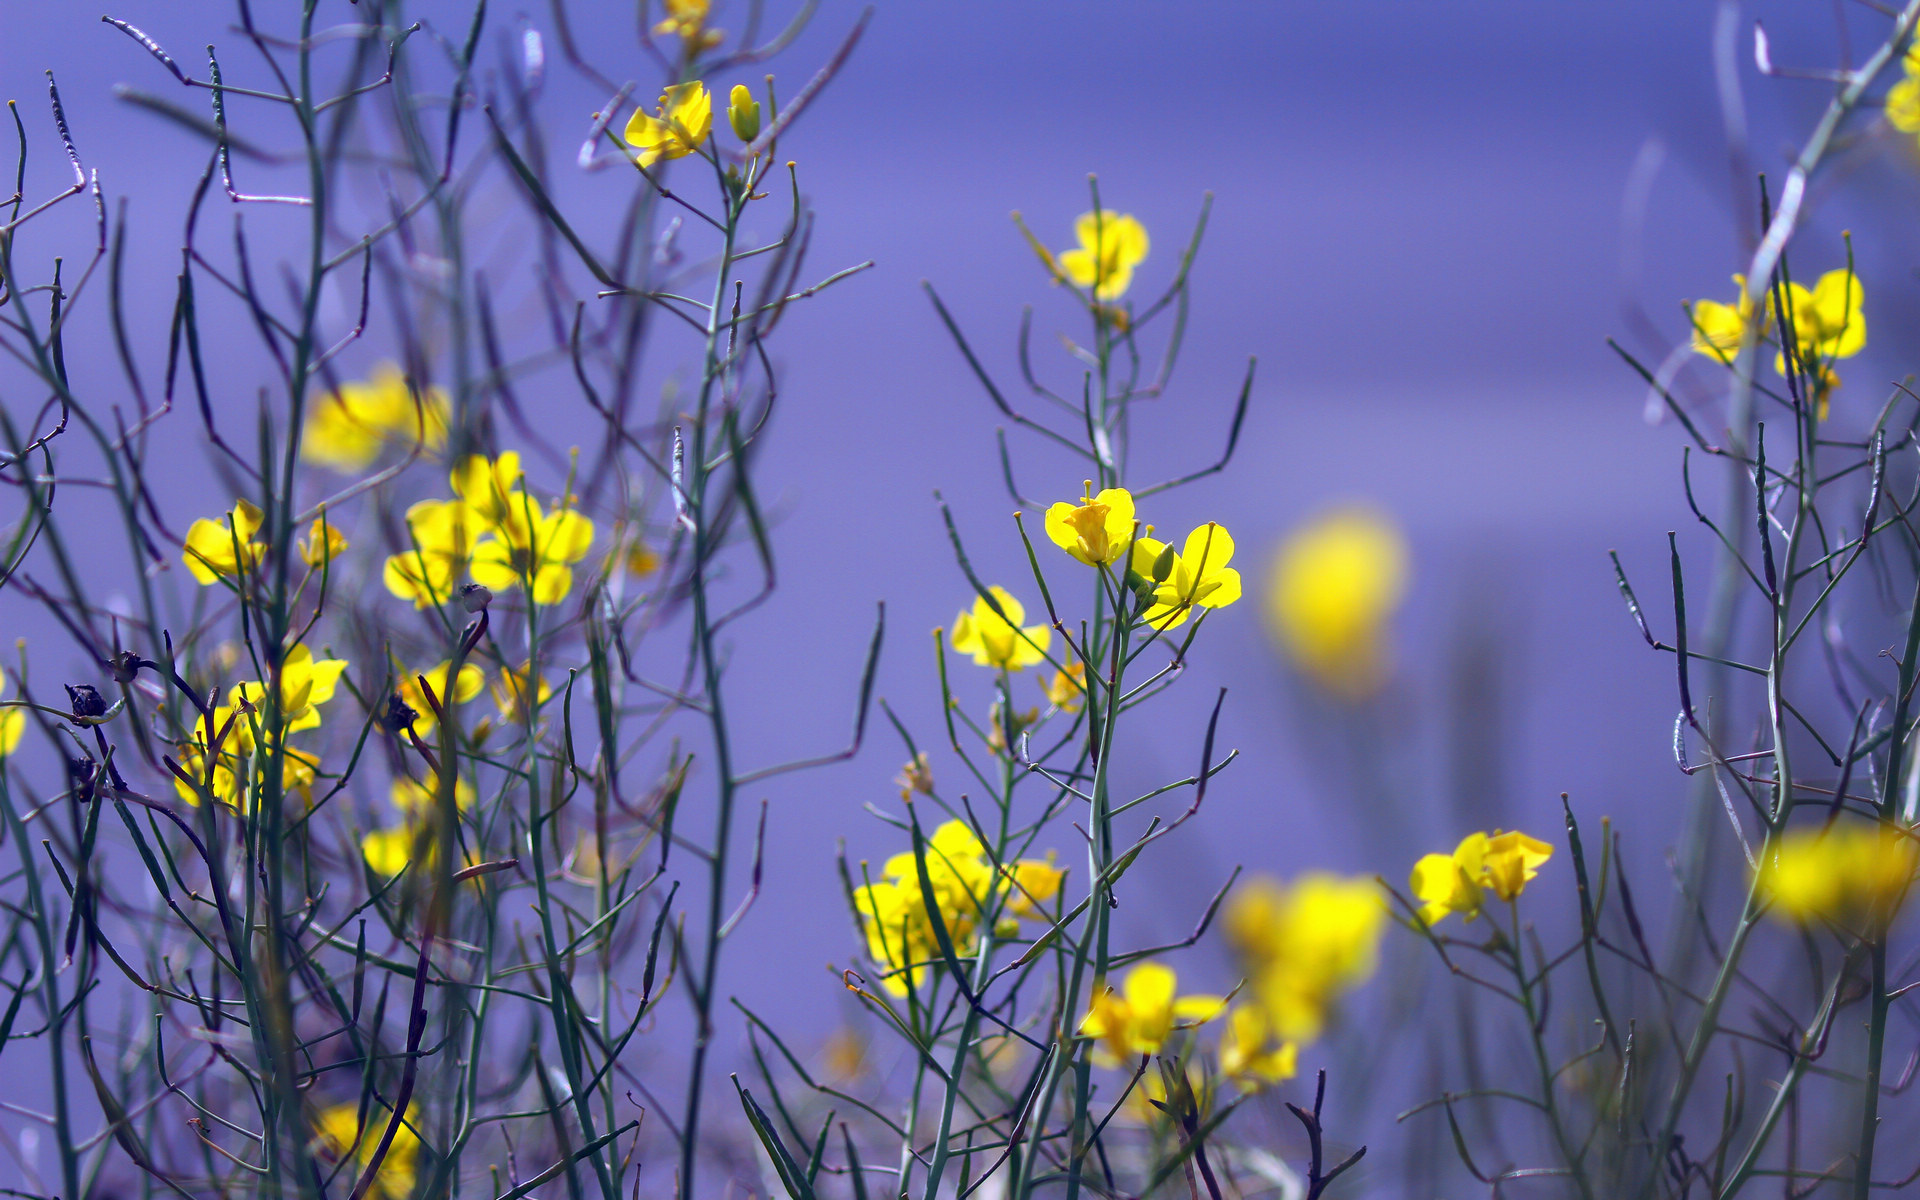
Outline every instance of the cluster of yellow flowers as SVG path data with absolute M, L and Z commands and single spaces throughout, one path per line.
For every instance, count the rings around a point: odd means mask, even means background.
M 273 761 L 274 744 L 258 724 L 258 710 L 267 693 L 267 685 L 259 680 L 234 685 L 225 704 L 215 707 L 209 732 L 206 720 L 196 721 L 187 738 L 178 745 L 181 774 L 174 778 L 175 791 L 187 805 L 198 805 L 203 789 L 226 806 L 245 811 L 255 790 L 255 772 Z M 320 706 L 331 700 L 348 663 L 341 659 L 315 659 L 310 648 L 300 643 L 287 652 L 281 664 L 279 697 L 286 736 L 321 726 Z M 318 756 L 287 744 L 281 760 L 280 788 L 308 800 L 320 763 Z
M 347 1103 L 324 1108 L 315 1118 L 317 1149 L 336 1161 L 344 1160 L 358 1172 L 371 1162 L 389 1118 L 387 1113 L 375 1111 L 363 1129 L 357 1104 Z M 420 1141 L 412 1126 L 415 1116 L 415 1109 L 410 1105 L 402 1124 L 398 1127 L 375 1176 L 371 1194 L 385 1200 L 403 1200 L 415 1190 Z M 349 1181 L 338 1190 L 351 1191 L 353 1182 Z
M 392 363 L 380 363 L 367 381 L 348 383 L 313 405 L 305 415 L 300 457 L 342 473 L 355 473 L 372 465 L 389 445 L 411 450 L 417 446 L 436 453 L 445 446 L 450 418 L 448 393 L 437 387 L 424 388 L 416 396 L 405 374 Z
M 1784 285 L 1785 316 L 1791 322 L 1795 354 L 1794 367 L 1812 379 L 1818 419 L 1826 420 L 1832 393 L 1841 383 L 1832 363 L 1859 353 L 1866 341 L 1863 286 L 1850 267 L 1826 272 L 1811 290 L 1795 282 Z M 1744 275 L 1733 275 L 1738 294 L 1733 304 L 1701 299 L 1691 306 L 1693 350 L 1728 364 L 1757 320 L 1756 338 L 1767 339 L 1774 329 L 1774 303 L 1771 295 L 1754 296 Z M 1776 355 L 1776 370 L 1785 376 L 1789 367 L 1783 347 Z
M 1389 666 L 1384 633 L 1386 623 L 1405 593 L 1408 553 L 1403 535 L 1382 516 L 1363 508 L 1344 508 L 1319 517 L 1295 532 L 1282 546 L 1270 576 L 1268 615 L 1276 636 L 1295 663 L 1316 683 L 1346 700 L 1360 700 L 1374 693 L 1385 680 Z
M 1159 1053 L 1174 1031 L 1209 1021 L 1225 1010 L 1225 999 L 1214 995 L 1177 995 L 1177 975 L 1170 967 L 1149 960 L 1130 969 L 1118 992 L 1106 985 L 1098 985 L 1079 1032 L 1094 1041 L 1095 1059 L 1107 1066 L 1119 1066 L 1137 1057 Z
M 682 42 L 688 57 L 717 46 L 724 39 L 723 31 L 706 27 L 710 9 L 710 0 L 664 0 L 663 7 L 667 16 L 653 27 L 653 33 L 659 36 L 677 36 Z
M 1048 919 L 1040 907 L 1058 894 L 1066 871 L 1053 865 L 1053 860 L 1020 859 L 996 872 L 983 843 L 966 823 L 952 819 L 939 826 L 926 841 L 925 866 L 940 921 L 956 954 L 966 955 L 975 948 L 981 925 L 998 911 L 1001 899 L 1009 916 L 998 920 L 995 936 L 1018 936 L 1018 918 Z M 939 940 L 913 852 L 892 856 L 884 866 L 885 880 L 864 882 L 855 892 L 856 907 L 863 918 L 871 959 L 887 968 L 881 983 L 892 995 L 904 996 L 924 982 L 928 964 L 940 958 Z
M 270 546 L 258 537 L 265 520 L 261 509 L 245 499 L 240 499 L 219 521 L 203 518 L 195 520 L 189 527 L 183 543 L 183 562 L 197 582 L 205 587 L 223 579 L 237 581 L 260 565 Z M 295 546 L 309 567 L 322 570 L 348 548 L 348 541 L 322 514 L 312 522 L 308 535 Z
M 1412 869 L 1409 886 L 1422 905 L 1421 918 L 1430 926 L 1452 913 L 1461 913 L 1469 922 L 1481 912 L 1487 892 L 1508 903 L 1516 899 L 1553 853 L 1553 846 L 1517 831 L 1476 832 L 1465 837 L 1451 854 L 1435 853 L 1423 856 Z
M 1920 859 L 1912 833 L 1878 822 L 1837 824 L 1830 828 L 1793 830 L 1781 837 L 1760 869 L 1759 882 L 1776 915 L 1802 922 L 1825 920 L 1851 925 L 1885 926 L 1913 886 Z
M 593 521 L 567 506 L 570 497 L 550 513 L 525 489 L 518 454 L 509 450 L 493 460 L 476 454 L 454 467 L 449 477 L 454 499 L 420 501 L 407 510 L 407 524 L 414 548 L 385 560 L 384 579 L 391 593 L 424 608 L 447 602 L 463 574 L 488 589 L 505 590 L 524 583 L 533 604 L 559 604 L 572 589 L 572 565 L 584 558 L 592 543 Z
M 1270 879 L 1257 879 L 1238 891 L 1225 916 L 1225 934 L 1236 951 L 1246 984 L 1246 999 L 1233 1009 L 1221 1049 L 1222 1071 L 1246 1091 L 1291 1077 L 1298 1046 L 1320 1036 L 1339 997 L 1372 977 L 1387 914 L 1381 889 L 1373 879 L 1314 872 L 1302 875 L 1290 887 Z

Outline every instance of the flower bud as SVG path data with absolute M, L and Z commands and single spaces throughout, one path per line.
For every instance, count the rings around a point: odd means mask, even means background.
M 468 583 L 461 588 L 461 601 L 466 613 L 476 613 L 485 610 L 491 602 L 493 592 L 485 586 L 477 583 Z
M 730 124 L 737 136 L 744 142 L 750 143 L 759 135 L 761 127 L 760 105 L 753 97 L 749 88 L 738 83 L 730 90 L 728 114 Z
M 92 684 L 64 685 L 69 698 L 71 711 L 74 716 L 80 718 L 92 718 L 104 716 L 108 707 L 104 698 Z

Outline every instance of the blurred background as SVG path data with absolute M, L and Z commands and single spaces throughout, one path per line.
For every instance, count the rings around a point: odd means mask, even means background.
M 819 216 L 809 275 L 872 258 L 876 267 L 791 313 L 778 426 L 761 479 L 778 522 L 782 590 L 756 618 L 737 626 L 732 685 L 749 766 L 827 751 L 845 743 L 874 601 L 890 606 L 878 692 L 922 735 L 940 719 L 928 634 L 971 599 L 941 528 L 934 490 L 946 496 L 982 574 L 1032 598 L 996 460 L 994 412 L 920 291 L 932 280 L 995 376 L 1013 384 L 1021 305 L 1033 304 L 1036 370 L 1070 391 L 1078 373 L 1054 335 L 1081 327 L 1008 218 L 1016 208 L 1048 246 L 1068 247 L 1094 171 L 1106 206 L 1139 218 L 1154 239 L 1136 291 L 1164 287 L 1207 191 L 1215 202 L 1197 267 L 1189 337 L 1173 387 L 1138 418 L 1132 478 L 1151 483 L 1218 457 L 1248 355 L 1260 360 L 1238 456 L 1226 472 L 1157 503 L 1166 528 L 1218 519 L 1234 532 L 1251 593 L 1259 593 L 1280 538 L 1323 511 L 1358 501 L 1391 518 L 1410 546 L 1409 590 L 1390 624 L 1393 671 L 1359 706 L 1321 693 L 1278 655 L 1259 594 L 1212 620 L 1183 682 L 1127 732 L 1121 776 L 1143 787 L 1190 773 L 1217 688 L 1229 689 L 1218 742 L 1243 753 L 1168 853 L 1129 880 L 1121 928 L 1140 944 L 1182 936 L 1232 866 L 1285 876 L 1315 866 L 1403 881 L 1412 859 L 1475 828 L 1516 827 L 1559 841 L 1559 794 L 1624 826 L 1655 906 L 1689 792 L 1672 761 L 1673 660 L 1646 650 L 1621 604 L 1606 553 L 1615 548 L 1659 614 L 1670 528 L 1705 578 L 1710 558 L 1683 505 L 1678 429 L 1647 420 L 1646 390 L 1605 339 L 1657 366 L 1686 338 L 1683 298 L 1729 298 L 1753 220 L 1751 172 L 1783 170 L 1829 93 L 1826 84 L 1757 75 L 1751 22 L 1764 19 L 1778 63 L 1833 64 L 1883 19 L 1844 3 L 1543 5 L 1525 0 L 1327 4 L 1027 3 L 882 2 L 851 61 L 784 145 Z M 886 858 L 898 838 L 861 808 L 890 802 L 904 751 L 878 719 L 855 761 L 773 782 L 767 896 L 731 949 L 740 996 L 818 1042 L 847 1015 L 836 974 L 860 949 L 837 895 L 833 855 Z M 56 69 L 74 136 L 140 238 L 129 257 L 129 288 L 171 296 L 182 212 L 205 158 L 198 140 L 113 97 L 120 82 L 188 101 L 140 47 L 76 5 L 15 5 L 0 43 L 0 86 L 44 123 L 42 71 Z M 1838 231 L 1858 224 L 1871 335 L 1835 411 L 1848 429 L 1871 419 L 1917 312 L 1912 140 L 1872 135 L 1842 155 L 1843 193 L 1820 193 L 1799 253 L 1807 276 L 1845 262 Z M 545 114 L 555 163 L 569 162 L 605 97 L 558 60 L 545 5 L 495 6 L 492 38 L 549 33 Z M 224 9 L 127 0 L 114 10 L 190 62 L 208 40 L 234 42 Z M 197 427 L 178 421 L 181 471 L 158 487 L 177 525 L 227 502 L 197 458 Z M 1023 491 L 1044 502 L 1079 495 L 1076 466 L 1013 434 L 1013 466 Z M 832 0 L 780 67 L 786 95 L 835 47 L 860 8 Z M 605 68 L 632 39 L 630 7 L 574 0 L 575 33 Z M 585 177 L 565 207 L 584 229 L 615 219 L 621 180 Z M 165 359 L 166 308 L 156 301 L 131 336 L 149 371 Z M 6 600 L 7 633 L 61 646 L 46 615 Z M 1350 1141 L 1392 1141 L 1390 1105 L 1356 1105 Z M 1209 944 L 1178 961 L 1198 983 L 1230 984 L 1225 956 Z M 466 4 L 417 5 L 434 36 L 460 37 Z M 73 361 L 78 388 L 120 386 L 107 354 Z M 264 213 L 251 231 L 257 258 L 271 262 L 283 214 Z M 581 419 L 576 396 L 545 410 L 538 395 L 522 397 L 548 428 Z M 55 187 L 64 169 L 42 136 L 29 177 Z M 1682 379 L 1712 430 L 1717 378 Z M 986 681 L 959 675 L 961 700 L 985 708 Z M 657 72 L 635 52 L 629 70 L 645 94 Z M 521 202 L 495 177 L 504 227 Z M 90 213 L 59 215 L 88 246 Z M 237 368 L 225 401 L 251 411 Z M 210 353 L 255 354 L 250 333 Z M 386 353 L 376 322 L 362 365 Z M 48 679 L 70 664 L 38 651 Z

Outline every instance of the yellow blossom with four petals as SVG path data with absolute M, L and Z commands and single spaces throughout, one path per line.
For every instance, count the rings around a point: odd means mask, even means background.
M 1193 530 L 1180 552 L 1173 552 L 1168 544 L 1146 536 L 1133 541 L 1132 571 L 1139 576 L 1149 599 L 1139 617 L 1142 622 L 1162 631 L 1182 624 L 1196 607 L 1220 609 L 1240 599 L 1243 589 L 1238 571 L 1228 566 L 1234 552 L 1234 542 L 1224 527 L 1211 521 Z
M 1148 255 L 1149 238 L 1142 224 L 1131 215 L 1102 209 L 1084 214 L 1075 221 L 1075 231 L 1079 247 L 1060 252 L 1056 261 L 1060 272 L 1076 286 L 1093 289 L 1094 296 L 1101 301 L 1115 301 L 1128 290 L 1135 267 Z
M 184 540 L 184 562 L 195 579 L 202 585 L 210 585 L 222 578 L 231 579 L 259 564 L 268 546 L 254 538 L 264 524 L 264 513 L 248 500 L 240 499 L 220 521 L 197 519 L 190 525 Z
M 955 652 L 972 655 L 976 664 L 1016 671 L 1043 661 L 1051 640 L 1051 630 L 1047 625 L 1020 626 L 1026 615 L 1024 606 L 1002 587 L 993 586 L 988 589 L 1001 611 L 997 613 L 985 597 L 976 596 L 970 613 L 962 613 L 955 620 L 952 639 Z
M 708 139 L 712 123 L 712 100 L 703 82 L 695 81 L 668 87 L 662 94 L 657 112 L 652 115 L 637 108 L 625 129 L 625 141 L 637 150 L 636 161 L 641 168 L 652 167 L 656 162 L 679 158 L 694 153 Z
M 1135 506 L 1130 492 L 1122 488 L 1103 489 L 1096 495 L 1091 492 L 1092 485 L 1090 480 L 1085 485 L 1087 491 L 1079 503 L 1057 502 L 1045 514 L 1045 529 L 1050 539 L 1078 561 L 1089 565 L 1100 566 L 1114 563 L 1125 553 L 1134 536 Z

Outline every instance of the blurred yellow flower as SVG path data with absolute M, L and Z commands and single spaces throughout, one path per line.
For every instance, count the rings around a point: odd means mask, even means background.
M 481 455 L 473 455 L 454 465 L 449 474 L 449 484 L 454 494 L 480 522 L 481 528 L 474 531 L 476 536 L 484 530 L 492 530 L 510 521 L 523 518 L 519 512 L 523 497 L 520 457 L 516 451 L 506 451 L 493 460 Z
M 1256 1092 L 1269 1085 L 1293 1078 L 1297 1073 L 1298 1048 L 1296 1042 L 1279 1039 L 1264 1013 L 1257 1006 L 1243 1005 L 1232 1008 L 1221 1037 L 1219 1059 L 1222 1073 L 1243 1092 Z
M 211 777 L 208 771 L 208 743 L 204 721 L 196 720 L 187 740 L 177 745 L 178 763 L 188 780 L 174 776 L 175 793 L 188 805 L 198 807 L 204 786 L 219 803 L 242 813 L 251 812 L 254 797 L 270 778 L 263 771 L 276 760 L 271 743 L 257 750 L 253 719 L 229 706 L 218 706 L 213 713 L 214 732 L 227 731 L 212 762 Z M 281 766 L 279 781 L 283 796 L 290 795 L 310 804 L 311 790 L 320 763 L 317 756 L 289 745 L 279 759 Z
M 319 568 L 339 559 L 349 546 L 347 538 L 328 522 L 323 512 L 311 525 L 308 536 L 300 542 L 299 547 L 303 560 L 310 566 Z
M 695 81 L 668 87 L 661 96 L 658 112 L 654 115 L 637 108 L 625 129 L 625 141 L 639 151 L 635 159 L 643 169 L 659 161 L 675 159 L 694 153 L 708 138 L 712 122 L 712 102 L 703 82 Z
M 398 697 L 416 713 L 412 728 L 423 740 L 431 734 L 437 723 L 434 708 L 421 688 L 420 679 L 423 675 L 443 711 L 453 705 L 465 703 L 477 696 L 485 685 L 485 675 L 480 667 L 470 662 L 462 664 L 449 690 L 448 677 L 453 665 L 450 660 L 444 660 L 425 672 L 407 672 L 402 675 L 397 690 Z
M 26 710 L 20 707 L 0 708 L 0 758 L 10 756 L 17 748 L 24 734 L 27 721 Z M 4 670 L 0 670 L 0 696 L 4 696 L 8 690 L 9 682 Z
M 1054 855 L 1050 852 L 1044 860 L 1022 859 L 1002 868 L 1009 881 L 1007 909 L 1014 915 L 1027 918 L 1045 918 L 1044 914 L 1038 906 L 1051 900 L 1058 894 L 1067 871 L 1054 865 Z
M 993 586 L 988 589 L 1002 611 L 996 613 L 985 598 L 976 596 L 970 613 L 962 613 L 955 619 L 952 640 L 955 652 L 972 655 L 976 664 L 1010 670 L 1019 670 L 1042 661 L 1051 639 L 1051 629 L 1043 624 L 1020 628 L 1025 616 L 1024 606 L 1003 588 Z
M 502 721 L 517 726 L 525 725 L 530 714 L 528 702 L 531 690 L 534 710 L 543 705 L 552 696 L 552 688 L 543 675 L 530 690 L 528 678 L 531 672 L 531 662 L 523 662 L 519 668 L 503 666 L 498 677 L 488 683 L 488 688 Z
M 728 114 L 730 125 L 741 141 L 750 143 L 759 135 L 761 123 L 761 112 L 759 103 L 754 98 L 750 89 L 743 85 L 736 85 L 730 90 Z
M 446 442 L 451 408 L 444 388 L 423 388 L 417 400 L 405 374 L 392 362 L 376 365 L 369 380 L 344 384 L 338 391 L 317 400 L 308 410 L 304 421 L 300 458 L 345 473 L 359 472 L 372 464 L 388 445 L 397 445 L 409 450 L 418 445 L 437 452 Z
M 400 554 L 390 556 L 384 563 L 383 578 L 390 592 L 422 609 L 451 600 L 455 587 L 466 572 L 472 551 L 483 525 L 482 518 L 460 500 L 441 501 L 425 500 L 410 506 L 405 517 L 413 546 Z
M 1085 705 L 1086 664 L 1078 661 L 1070 661 L 1061 669 L 1056 671 L 1050 679 L 1043 684 L 1043 689 L 1049 702 L 1061 711 L 1070 713 L 1077 712 Z
M 1045 514 L 1045 530 L 1051 540 L 1080 562 L 1096 566 L 1114 563 L 1124 554 L 1134 535 L 1135 507 L 1131 494 L 1123 488 L 1105 489 L 1093 496 L 1089 480 L 1080 503 L 1056 502 Z
M 390 800 L 397 809 L 415 819 L 433 810 L 439 802 L 438 783 L 417 780 L 409 776 L 401 775 L 394 778 L 390 785 Z M 456 777 L 454 791 L 455 806 L 463 811 L 471 807 L 475 797 L 474 787 L 466 779 Z
M 392 876 L 399 874 L 412 862 L 415 844 L 420 836 L 419 826 L 407 825 L 375 830 L 363 835 L 361 843 L 362 854 L 369 866 L 379 875 Z
M 1851 822 L 1829 828 L 1792 830 L 1781 837 L 1760 869 L 1760 884 L 1776 916 L 1802 923 L 1826 920 L 1884 926 L 1913 883 L 1917 864 L 1915 841 L 1907 833 L 1887 824 Z
M 358 1106 L 352 1102 L 324 1108 L 315 1118 L 319 1147 L 336 1160 L 349 1159 L 361 1170 L 371 1162 L 391 1118 L 390 1113 L 374 1106 L 365 1128 L 361 1125 Z M 371 1194 L 386 1200 L 404 1200 L 414 1191 L 420 1142 L 412 1126 L 416 1117 L 410 1104 L 403 1123 L 398 1127 L 376 1174 Z
M 1347 699 L 1361 699 L 1378 689 L 1387 671 L 1384 626 L 1403 596 L 1407 571 L 1407 550 L 1400 532 L 1379 515 L 1357 508 L 1334 511 L 1312 521 L 1289 536 L 1283 544 L 1270 575 L 1267 614 L 1281 644 L 1294 663 L 1321 686 Z
M 1421 917 L 1429 926 L 1453 912 L 1463 913 L 1469 921 L 1481 910 L 1486 890 L 1503 900 L 1514 901 L 1553 853 L 1553 846 L 1516 831 L 1503 833 L 1497 831 L 1492 835 L 1477 831 L 1462 840 L 1451 855 L 1434 853 L 1423 856 L 1415 865 L 1410 876 L 1410 888 L 1423 905 Z
M 1097 300 L 1108 301 L 1116 300 L 1128 290 L 1134 269 L 1148 254 L 1149 240 L 1144 227 L 1133 216 L 1102 209 L 1084 214 L 1075 221 L 1075 233 L 1080 246 L 1059 253 L 1057 260 L 1058 268 L 1076 287 L 1092 287 Z
M 636 577 L 644 577 L 659 569 L 661 562 L 659 555 L 640 538 L 636 534 L 628 545 L 623 562 L 626 571 Z
M 1712 300 L 1698 300 L 1691 305 L 1692 346 L 1695 352 L 1726 362 L 1738 351 L 1755 317 L 1755 296 L 1748 290 L 1746 276 L 1736 273 L 1732 278 L 1736 288 L 1736 301 L 1731 305 Z M 1760 327 L 1756 337 L 1764 337 L 1771 327 L 1771 307 L 1769 303 L 1761 308 L 1759 319 Z
M 1151 599 L 1139 617 L 1144 623 L 1164 631 L 1184 622 L 1194 607 L 1221 608 L 1236 602 L 1243 593 L 1239 571 L 1227 566 L 1234 552 L 1234 541 L 1222 525 L 1210 522 L 1192 530 L 1181 552 L 1173 553 L 1167 544 L 1146 536 L 1134 540 L 1131 570 L 1145 581 L 1141 587 L 1151 586 Z
M 267 548 L 265 543 L 254 540 L 264 521 L 264 513 L 251 503 L 241 498 L 220 522 L 199 518 L 191 524 L 185 537 L 183 562 L 201 585 L 209 585 L 221 578 L 234 578 L 244 570 L 249 570 L 259 563 Z
M 1865 347 L 1866 335 L 1863 288 L 1859 279 L 1848 268 L 1824 273 L 1811 291 L 1794 282 L 1786 286 L 1788 314 L 1792 321 L 1797 367 L 1811 376 L 1818 419 L 1827 419 L 1831 394 L 1840 381 L 1831 366 L 1835 360 L 1853 356 Z M 1788 365 L 1784 352 L 1776 354 L 1776 369 L 1784 376 Z
M 285 728 L 289 733 L 317 727 L 322 723 L 317 707 L 333 698 L 338 680 L 349 664 L 343 659 L 315 659 L 310 648 L 303 643 L 288 651 L 281 664 L 280 698 Z M 229 706 L 239 708 L 243 701 L 259 709 L 264 702 L 267 692 L 265 682 L 250 681 L 235 685 L 230 691 Z
M 1105 1065 L 1117 1065 L 1138 1056 L 1159 1053 L 1179 1021 L 1181 1028 L 1210 1020 L 1221 1013 L 1226 1002 L 1218 996 L 1202 995 L 1176 996 L 1176 976 L 1174 970 L 1156 962 L 1144 962 L 1130 969 L 1119 993 L 1100 983 L 1079 1032 L 1095 1041 L 1094 1057 Z
M 1886 95 L 1884 105 L 1887 120 L 1894 128 L 1907 133 L 1920 133 L 1920 80 L 1909 65 L 1908 74 L 1891 88 Z
M 718 30 L 705 30 L 705 24 L 710 14 L 710 0 L 662 0 L 666 17 L 653 27 L 653 32 L 659 36 L 673 35 L 681 38 L 690 53 L 710 49 L 722 40 L 723 34 Z
M 543 514 L 540 504 L 523 491 L 514 493 L 507 507 L 506 514 L 475 547 L 469 569 L 475 582 L 496 590 L 505 590 L 526 581 L 530 598 L 536 605 L 558 604 L 570 592 L 573 579 L 572 564 L 584 558 L 590 548 L 594 530 L 592 520 L 567 507 Z
M 1280 1040 L 1305 1042 L 1318 1038 L 1339 997 L 1372 977 L 1387 916 L 1385 898 L 1376 880 L 1368 877 L 1346 877 L 1324 872 L 1307 872 L 1288 886 L 1270 878 L 1257 878 L 1235 891 L 1224 916 L 1225 935 L 1235 950 L 1250 997 L 1266 1027 Z

